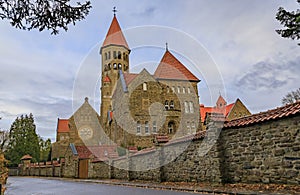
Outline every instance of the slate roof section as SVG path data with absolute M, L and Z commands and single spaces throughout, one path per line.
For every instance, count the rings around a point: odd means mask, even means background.
M 129 47 L 126 40 L 124 35 L 122 31 L 118 21 L 116 17 L 117 16 L 114 16 L 107 34 L 102 46 L 103 47 L 105 47 L 111 45 L 123 46 L 129 50 Z
M 157 68 L 154 74 L 154 77 L 158 79 L 181 80 L 184 80 L 197 82 L 201 81 L 187 69 L 171 52 L 167 50 L 162 58 L 160 63 Z
M 57 132 L 60 133 L 68 133 L 70 131 L 69 126 L 69 120 L 67 119 L 60 119 L 58 118 L 57 128 Z
M 241 127 L 249 125 L 267 121 L 279 119 L 286 117 L 289 117 L 295 115 L 300 114 L 300 101 L 298 101 L 298 102 L 281 107 L 256 114 L 254 114 L 250 116 L 234 120 L 227 122 L 224 124 L 224 128 Z

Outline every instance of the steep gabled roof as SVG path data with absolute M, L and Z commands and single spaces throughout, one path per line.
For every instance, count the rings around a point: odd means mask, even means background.
M 114 45 L 123 46 L 128 49 L 129 49 L 129 47 L 125 38 L 125 37 L 122 32 L 121 28 L 117 19 L 116 16 L 114 16 L 107 34 L 102 46 L 103 47 L 110 45 Z
M 216 106 L 219 107 L 220 105 L 225 106 L 227 103 L 223 97 L 221 96 L 223 95 L 220 95 L 216 103 Z
M 155 77 L 159 79 L 181 80 L 183 80 L 199 82 L 200 80 L 187 69 L 178 59 L 167 50 L 166 51 L 164 55 L 161 60 L 161 61 L 156 70 L 154 74 Z
M 57 132 L 60 133 L 68 133 L 70 131 L 69 127 L 68 123 L 69 125 L 69 120 L 67 119 L 60 119 L 58 118 L 57 128 Z

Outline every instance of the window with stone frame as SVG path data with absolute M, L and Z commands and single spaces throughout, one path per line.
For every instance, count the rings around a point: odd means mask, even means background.
M 167 88 L 167 93 L 170 93 L 170 89 L 168 85 L 167 87 L 166 90 Z
M 111 59 L 111 52 L 109 50 L 108 55 L 108 59 Z
M 122 64 L 120 62 L 118 65 L 118 69 L 122 69 Z
M 169 103 L 167 99 L 165 102 L 165 110 L 169 110 Z
M 170 102 L 169 108 L 170 106 L 170 109 L 174 109 L 174 101 L 172 99 Z
M 189 113 L 189 105 L 187 101 L 185 101 L 184 104 L 185 109 L 185 113 Z
M 173 134 L 174 132 L 175 125 L 173 121 L 170 121 L 168 124 L 168 132 L 169 134 Z
M 187 88 L 188 94 L 192 93 L 191 92 L 191 91 L 190 87 Z
M 145 123 L 145 134 L 149 134 L 150 133 L 149 128 L 149 122 L 147 120 Z
M 184 86 L 182 89 L 182 93 L 185 94 L 186 92 L 186 88 Z
M 122 59 L 122 55 L 120 51 L 118 51 L 118 59 Z
M 143 84 L 143 91 L 147 91 L 147 83 L 145 81 Z
M 177 93 L 181 93 L 181 89 L 179 85 L 177 88 Z
M 115 51 L 113 51 L 113 58 L 116 59 L 117 59 L 117 52 Z
M 108 54 L 106 52 L 105 54 L 105 60 L 109 59 L 108 58 Z
M 117 69 L 117 64 L 115 62 L 113 65 L 114 70 L 115 69 Z
M 192 101 L 190 102 L 189 103 L 189 107 L 190 113 L 194 113 L 194 105 Z
M 172 86 L 172 92 L 175 93 L 175 86 Z
M 156 121 L 153 121 L 152 127 L 152 131 L 153 133 L 157 133 L 157 126 Z
M 138 120 L 137 125 L 136 132 L 137 134 L 141 134 L 141 124 Z

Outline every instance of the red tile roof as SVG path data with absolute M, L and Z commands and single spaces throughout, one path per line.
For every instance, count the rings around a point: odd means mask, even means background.
M 209 113 L 216 113 L 223 114 L 226 118 L 228 115 L 235 103 L 231 103 L 233 104 L 230 104 L 226 106 L 221 108 L 217 107 L 205 107 L 203 104 L 201 105 L 200 106 L 201 122 L 204 122 L 205 120 L 206 114 Z
M 114 45 L 123 46 L 129 49 L 129 47 L 123 34 L 121 28 L 117 19 L 116 16 L 114 16 L 107 34 L 102 46 L 103 47 L 110 45 Z
M 127 87 L 138 75 L 139 74 L 128 73 L 124 73 L 124 77 Z
M 69 125 L 69 120 L 67 119 L 58 119 L 57 130 L 58 133 L 68 133 L 70 131 L 69 127 L 68 123 Z
M 300 114 L 300 101 L 297 102 L 293 104 L 291 104 L 278 108 L 264 112 L 263 112 L 246 117 L 230 121 L 225 123 L 224 126 L 225 128 L 236 127 L 246 126 L 249 125 L 266 121 L 279 119 L 282 118 L 292 116 L 298 114 Z
M 154 74 L 154 75 L 156 78 L 165 79 L 170 79 L 183 80 L 194 81 L 199 82 L 200 80 L 194 75 L 174 56 L 167 50 L 164 55 Z
M 155 136 L 156 141 L 159 143 L 165 143 L 169 141 L 169 137 L 166 135 L 159 135 Z
M 100 146 L 75 146 L 78 153 L 79 159 L 85 159 L 94 157 L 94 160 L 99 161 L 104 161 L 109 159 L 110 158 L 117 158 L 118 156 L 118 154 L 116 150 L 117 146 L 115 145 L 102 145 Z

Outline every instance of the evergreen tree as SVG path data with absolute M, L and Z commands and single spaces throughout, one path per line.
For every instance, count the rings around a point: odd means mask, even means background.
M 8 148 L 6 152 L 6 156 L 9 161 L 10 159 L 10 164 L 15 165 L 19 164 L 20 162 L 20 158 L 25 155 L 28 154 L 32 156 L 33 157 L 32 161 L 39 161 L 40 154 L 40 150 L 38 136 L 36 133 L 36 127 L 34 123 L 34 119 L 32 114 L 28 115 L 30 116 L 27 115 L 16 118 L 16 120 L 12 123 L 9 134 L 9 141 Z
M 280 7 L 276 15 L 276 19 L 285 27 L 287 27 L 284 29 L 276 30 L 276 32 L 285 38 L 289 38 L 299 40 L 300 38 L 300 9 L 295 10 L 297 11 L 292 11 L 290 12 L 281 7 Z M 296 0 L 299 4 L 300 6 L 300 0 Z M 297 44 L 300 45 L 300 43 Z
M 50 158 L 49 160 L 49 155 L 52 156 L 48 153 L 51 153 L 51 140 L 49 139 L 45 140 L 44 141 L 42 137 L 39 137 L 39 141 L 40 153 L 40 161 L 48 161 L 52 159 Z

